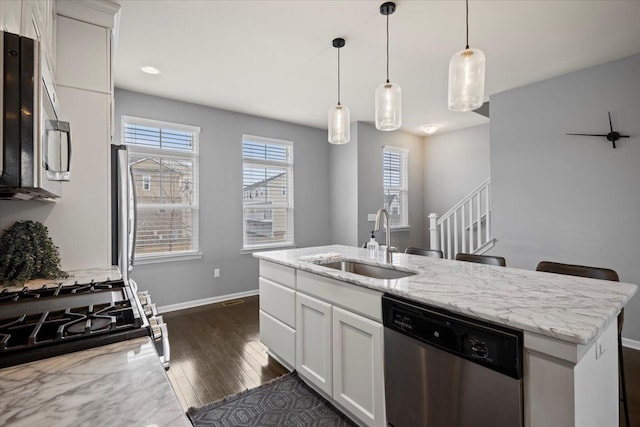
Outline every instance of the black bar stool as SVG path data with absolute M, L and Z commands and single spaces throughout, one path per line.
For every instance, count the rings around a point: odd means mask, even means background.
M 482 255 L 462 253 L 457 253 L 454 260 L 463 261 L 483 264 L 506 267 L 506 261 L 504 257 L 486 255 Z
M 417 247 L 407 247 L 404 254 L 411 254 L 418 255 L 435 258 L 443 258 L 444 256 L 441 250 L 421 248 Z
M 606 268 L 602 268 L 542 261 L 537 265 L 536 270 L 537 271 L 576 276 L 590 278 L 613 281 L 620 281 L 616 271 Z M 622 331 L 624 320 L 624 310 L 623 308 L 618 316 L 618 342 L 619 372 L 622 395 L 622 399 L 625 418 L 625 426 L 630 427 L 624 370 L 623 350 L 622 343 Z

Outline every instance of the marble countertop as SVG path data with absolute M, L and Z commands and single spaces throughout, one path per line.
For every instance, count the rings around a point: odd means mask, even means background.
M 41 426 L 72 427 L 90 426 L 191 427 L 171 387 L 151 341 L 147 336 L 15 366 L 0 370 L 0 426 L 23 427 Z
M 117 266 L 108 266 L 102 267 L 72 270 L 67 271 L 70 277 L 66 279 L 37 279 L 29 281 L 20 286 L 11 286 L 0 284 L 0 291 L 4 289 L 11 291 L 21 290 L 25 287 L 32 289 L 36 288 L 57 286 L 61 284 L 65 286 L 73 285 L 77 283 L 81 284 L 88 283 L 92 281 L 99 282 L 110 280 L 118 280 L 122 279 L 121 272 Z
M 415 276 L 391 280 L 376 279 L 332 269 L 315 264 L 320 260 L 328 258 L 358 260 L 368 263 L 384 265 L 383 258 L 369 261 L 366 249 L 337 245 L 253 253 L 257 258 L 311 272 L 342 281 L 404 297 L 427 304 L 511 327 L 552 337 L 562 341 L 579 344 L 588 344 L 609 324 L 637 291 L 636 285 L 526 270 L 493 266 L 413 255 L 394 254 L 393 264 L 395 268 L 418 272 Z

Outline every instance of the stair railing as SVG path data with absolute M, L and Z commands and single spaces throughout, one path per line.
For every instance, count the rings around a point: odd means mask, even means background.
M 429 213 L 430 248 L 442 250 L 446 259 L 453 259 L 457 253 L 483 253 L 492 247 L 495 241 L 492 237 L 491 230 L 491 210 L 490 206 L 491 180 L 489 178 L 481 184 L 440 217 L 435 213 Z

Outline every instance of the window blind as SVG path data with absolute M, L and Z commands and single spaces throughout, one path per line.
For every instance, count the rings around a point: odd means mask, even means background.
M 137 199 L 136 211 L 137 223 L 136 259 L 179 255 L 199 252 L 199 240 L 198 173 L 198 156 L 197 145 L 199 129 L 187 126 L 130 117 L 122 117 L 123 126 L 122 133 L 124 141 L 128 146 L 129 167 L 131 168 Z
M 292 142 L 253 136 L 243 135 L 243 249 L 247 250 L 290 245 L 294 244 L 293 201 L 293 146 Z
M 389 146 L 383 147 L 383 174 L 384 206 L 389 212 L 392 226 L 408 226 L 408 150 Z

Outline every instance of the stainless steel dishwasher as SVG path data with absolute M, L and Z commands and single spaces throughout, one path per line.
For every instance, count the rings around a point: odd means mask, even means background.
M 386 411 L 388 426 L 397 427 L 523 427 L 522 340 L 522 332 L 406 300 L 395 296 L 383 295 L 383 307 Z

